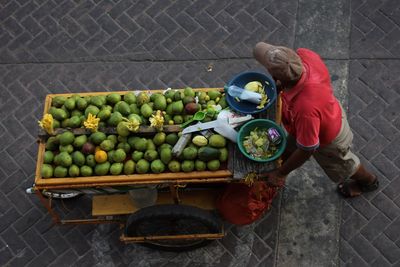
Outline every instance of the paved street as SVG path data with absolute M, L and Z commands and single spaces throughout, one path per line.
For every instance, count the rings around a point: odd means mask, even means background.
M 243 1 L 214 0 L 84 1 L 32 1 L 10 0 L 0 2 L 0 252 L 0 266 L 250 266 L 400 266 L 400 73 L 400 3 L 396 0 L 338 0 L 265 0 Z M 177 253 L 151 250 L 138 245 L 123 245 L 119 240 L 119 228 L 110 225 L 92 226 L 55 226 L 51 224 L 51 217 L 34 195 L 27 195 L 24 190 L 33 184 L 37 152 L 36 135 L 46 94 L 52 93 L 193 87 L 220 87 L 234 75 L 244 70 L 263 70 L 252 57 L 252 48 L 259 40 L 295 47 L 308 47 L 320 53 L 328 65 L 336 95 L 346 109 L 355 137 L 354 146 L 363 163 L 379 177 L 381 186 L 379 190 L 354 199 L 344 200 L 335 193 L 335 186 L 312 160 L 288 177 L 287 186 L 275 200 L 272 208 L 260 221 L 245 227 L 228 226 L 228 235 L 206 247 L 189 252 Z M 85 197 L 57 204 L 64 216 L 75 217 L 90 213 L 90 200 Z

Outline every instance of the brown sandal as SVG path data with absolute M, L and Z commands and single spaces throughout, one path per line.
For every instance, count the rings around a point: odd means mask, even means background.
M 343 197 L 347 198 L 356 197 L 362 194 L 363 193 L 370 192 L 376 190 L 379 186 L 379 182 L 377 178 L 371 183 L 367 184 L 353 180 L 349 180 L 338 184 L 337 189 L 337 190 Z

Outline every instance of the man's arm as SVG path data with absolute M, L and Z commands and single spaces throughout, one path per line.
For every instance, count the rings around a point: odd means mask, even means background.
M 281 167 L 271 172 L 259 175 L 266 180 L 266 182 L 273 186 L 277 186 L 279 187 L 284 185 L 287 175 L 292 171 L 298 168 L 304 164 L 304 162 L 310 158 L 314 151 L 313 149 L 309 151 L 298 148 L 289 156 L 289 157 L 283 164 Z
M 292 171 L 298 168 L 304 164 L 304 162 L 308 160 L 312 155 L 314 151 L 314 150 L 307 151 L 299 148 L 297 148 L 282 165 L 278 170 L 281 175 L 286 176 Z

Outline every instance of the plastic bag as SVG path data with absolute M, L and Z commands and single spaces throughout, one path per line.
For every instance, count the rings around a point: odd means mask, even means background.
M 277 194 L 277 188 L 268 186 L 265 182 L 259 181 L 250 186 L 243 183 L 232 183 L 227 185 L 223 192 L 217 200 L 217 208 L 224 219 L 233 224 L 242 225 L 250 224 L 259 219 L 266 211 L 270 209 L 273 200 Z

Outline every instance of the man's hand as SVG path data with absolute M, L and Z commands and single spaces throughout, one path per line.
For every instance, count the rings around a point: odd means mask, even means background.
M 278 169 L 271 172 L 258 175 L 264 180 L 265 180 L 268 185 L 278 187 L 282 187 L 285 183 L 285 182 L 287 175 L 282 174 L 279 170 L 280 169 Z

